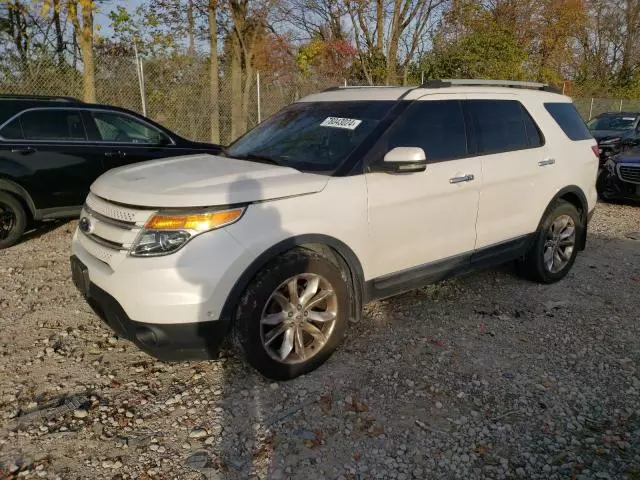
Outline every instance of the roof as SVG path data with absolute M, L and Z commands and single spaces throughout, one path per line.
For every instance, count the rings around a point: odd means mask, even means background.
M 18 113 L 26 109 L 46 107 L 48 106 L 61 108 L 69 106 L 84 105 L 82 101 L 68 97 L 47 97 L 41 96 L 2 94 L 0 97 L 0 125 Z
M 509 94 L 521 97 L 526 96 L 538 98 L 546 98 L 556 101 L 561 100 L 571 102 L 569 98 L 554 91 L 548 85 L 531 82 L 517 82 L 497 80 L 436 80 L 427 82 L 423 86 L 406 87 L 379 86 L 381 87 L 367 86 L 334 87 L 318 93 L 307 96 L 298 101 L 303 102 L 330 101 L 379 100 L 415 100 L 426 95 L 441 94 L 502 94 Z

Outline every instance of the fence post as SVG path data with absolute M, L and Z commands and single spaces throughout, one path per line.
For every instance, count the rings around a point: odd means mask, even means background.
M 620 100 L 619 112 L 622 112 L 622 109 L 623 99 Z
M 345 77 L 344 82 L 344 87 L 347 87 L 347 81 Z
M 261 123 L 261 100 L 260 79 L 260 75 L 258 70 L 256 73 L 257 99 L 257 109 L 258 123 Z
M 594 98 L 592 97 L 591 99 L 589 115 L 589 120 L 593 119 L 592 118 L 593 108 L 594 102 Z
M 135 63 L 136 65 L 136 71 L 138 79 L 141 99 L 142 112 L 145 117 L 147 115 L 146 110 L 146 104 L 144 86 L 144 76 L 143 65 L 141 59 L 139 59 L 137 46 L 134 40 Z

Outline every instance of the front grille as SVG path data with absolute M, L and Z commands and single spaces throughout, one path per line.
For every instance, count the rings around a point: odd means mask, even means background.
M 111 203 L 91 193 L 90 193 L 86 200 L 86 205 L 93 211 L 103 216 L 114 220 L 133 224 L 146 222 L 146 221 L 154 211 L 137 209 Z
M 88 254 L 109 265 L 113 270 L 126 257 L 127 253 L 137 238 L 147 220 L 154 214 L 154 210 L 134 208 L 112 203 L 90 193 L 82 210 L 81 217 L 88 219 L 88 226 L 83 233 L 79 228 L 78 235 L 79 241 Z
M 106 247 L 97 242 L 89 236 L 79 232 L 78 237 L 79 242 L 86 251 L 92 256 L 105 263 L 110 265 L 115 256 L 119 253 L 118 250 Z
M 623 165 L 625 164 L 619 166 L 618 171 L 619 169 L 619 176 L 621 180 L 627 182 L 640 184 L 640 165 Z

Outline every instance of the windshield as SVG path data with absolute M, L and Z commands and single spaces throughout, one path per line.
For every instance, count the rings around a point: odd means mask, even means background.
M 347 159 L 350 154 L 370 136 L 378 124 L 395 104 L 395 101 L 344 101 L 342 102 L 304 102 L 291 104 L 253 129 L 230 146 L 226 152 L 229 157 L 270 162 L 304 171 L 323 172 L 334 171 Z
M 597 117 L 588 122 L 589 130 L 615 130 L 622 131 L 632 129 L 637 117 L 628 115 L 608 115 L 601 117 Z

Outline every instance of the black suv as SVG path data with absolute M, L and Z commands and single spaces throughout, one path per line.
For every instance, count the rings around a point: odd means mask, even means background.
M 167 157 L 198 153 L 220 153 L 221 146 L 186 140 L 158 124 L 132 111 L 111 106 L 85 103 L 73 98 L 8 95 L 0 95 L 0 249 L 15 244 L 30 222 L 77 216 L 94 180 L 109 169 L 132 163 Z
M 588 126 L 592 134 L 597 141 L 600 149 L 600 154 L 601 166 L 605 163 L 607 159 L 620 153 L 636 148 L 640 143 L 640 113 L 636 112 L 616 112 L 614 113 L 604 113 L 595 117 L 588 122 Z

